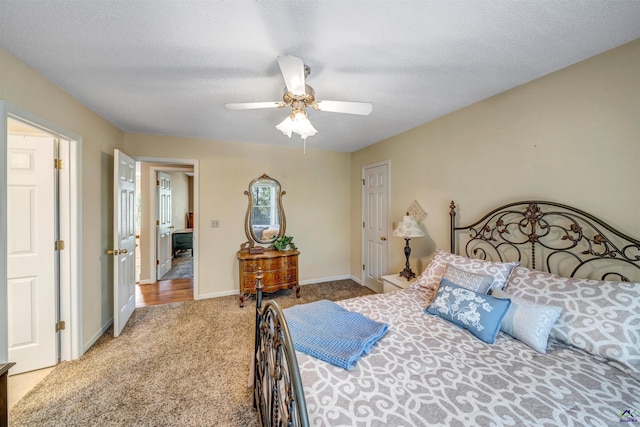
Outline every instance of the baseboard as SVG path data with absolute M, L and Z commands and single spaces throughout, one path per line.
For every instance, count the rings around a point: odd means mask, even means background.
M 354 276 L 350 276 L 350 279 L 361 285 L 363 285 L 363 282 L 362 284 L 361 278 L 358 278 Z
M 345 280 L 350 279 L 361 285 L 362 285 L 361 280 L 351 275 L 344 275 L 342 276 L 335 276 L 319 278 L 311 279 L 304 280 L 299 282 L 300 285 L 306 285 L 341 280 Z M 203 294 L 194 297 L 195 300 L 207 299 L 212 298 L 239 295 L 239 290 L 228 290 L 230 291 L 215 292 Z
M 220 297 L 236 295 L 239 295 L 239 290 L 229 290 L 231 291 L 213 292 L 214 293 L 201 294 L 197 296 L 194 296 L 194 299 L 197 300 L 213 298 Z
M 155 283 L 156 282 L 153 282 L 149 279 L 144 279 L 146 280 L 141 280 L 141 281 L 136 283 L 136 284 L 141 285 L 143 285 Z
M 113 318 L 112 318 L 107 321 L 107 322 L 89 341 L 84 347 L 83 350 L 82 354 L 89 350 L 89 349 L 108 329 L 113 323 Z
M 349 275 L 345 275 L 341 276 L 336 276 L 317 278 L 304 280 L 300 281 L 300 285 L 305 285 L 321 283 L 326 282 L 342 280 L 346 280 L 350 279 L 355 281 L 360 284 L 360 281 L 355 279 L 353 276 Z

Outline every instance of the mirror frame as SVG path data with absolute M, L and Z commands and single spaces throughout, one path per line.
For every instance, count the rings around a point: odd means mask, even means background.
M 245 231 L 248 241 L 240 247 L 245 248 L 253 248 L 256 244 L 265 245 L 271 245 L 280 237 L 285 235 L 286 229 L 286 219 L 281 197 L 287 193 L 283 190 L 279 181 L 264 174 L 259 177 L 254 179 L 249 183 L 248 190 L 244 191 L 244 194 L 248 196 L 248 206 L 244 221 L 245 227 Z M 280 227 L 278 232 L 272 239 L 268 240 L 257 239 L 253 232 L 252 221 L 253 206 L 254 202 L 252 188 L 257 181 L 272 180 L 278 187 L 276 198 L 277 207 L 280 223 Z

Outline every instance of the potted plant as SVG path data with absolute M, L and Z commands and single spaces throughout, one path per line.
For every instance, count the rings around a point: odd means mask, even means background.
M 296 245 L 293 242 L 293 237 L 291 236 L 286 236 L 284 235 L 279 237 L 274 241 L 273 245 L 275 249 L 280 250 L 285 250 L 288 248 L 293 250 L 297 249 Z

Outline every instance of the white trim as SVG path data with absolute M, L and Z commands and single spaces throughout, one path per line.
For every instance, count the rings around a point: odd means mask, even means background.
M 89 350 L 97 341 L 109 328 L 113 323 L 113 317 L 107 321 L 107 323 L 95 334 L 94 334 L 84 346 L 83 351 L 83 353 Z
M 195 222 L 199 221 L 199 160 L 193 159 L 161 158 L 140 156 L 138 157 L 132 156 L 137 162 L 146 163 L 156 163 L 156 165 L 150 165 L 150 178 L 148 192 L 149 201 L 153 201 L 155 207 L 156 191 L 153 183 L 156 180 L 155 175 L 157 171 L 184 171 L 193 169 L 193 207 Z M 200 227 L 194 224 L 193 241 L 193 291 L 194 299 L 203 299 L 208 297 L 199 295 L 199 237 Z M 150 233 L 150 250 L 149 283 L 153 283 L 157 280 L 155 264 L 153 261 L 157 258 L 155 253 L 156 247 L 155 218 L 151 214 L 149 219 Z M 162 163 L 174 165 L 183 165 L 182 167 L 178 166 L 167 166 L 157 165 Z M 146 191 L 142 187 L 140 191 Z M 156 212 L 154 207 L 152 212 Z
M 363 286 L 363 284 L 361 280 L 356 277 L 352 275 L 350 276 L 349 277 L 349 278 L 357 283 L 362 286 Z
M 233 290 L 229 291 L 225 291 L 202 294 L 196 297 L 194 292 L 194 299 L 199 300 L 212 298 L 223 297 L 228 296 L 239 295 L 239 290 Z
M 70 360 L 78 358 L 83 354 L 82 345 L 82 236 L 82 200 L 81 196 L 82 186 L 82 137 L 74 132 L 40 117 L 6 101 L 0 99 L 0 152 L 6 160 L 7 140 L 7 119 L 11 117 L 69 142 L 64 144 L 63 157 L 67 156 L 65 164 L 66 169 L 62 181 L 67 187 L 61 186 L 61 203 L 60 218 L 61 232 L 69 235 L 60 234 L 67 244 L 67 249 L 60 254 L 60 319 L 65 321 L 67 328 L 61 332 L 60 356 L 62 360 Z M 0 361 L 8 361 L 8 320 L 7 316 L 6 243 L 5 239 L 0 239 L 0 313 Z M 6 236 L 7 219 L 6 214 L 7 204 L 6 191 L 0 191 L 0 235 Z M 0 189 L 6 189 L 7 181 L 6 161 L 1 161 L 0 166 Z
M 304 280 L 299 282 L 300 285 L 306 285 L 334 281 L 352 279 L 353 276 L 349 275 L 343 275 L 341 276 L 336 276 L 317 278 Z
M 8 305 L 7 301 L 8 297 L 7 292 L 7 245 L 6 238 L 0 238 L 0 363 L 8 362 Z M 0 161 L 0 236 L 7 236 L 7 166 L 6 161 Z M 0 104 L 0 153 L 3 153 L 3 159 L 6 159 L 7 147 L 7 105 L 3 100 Z
M 363 285 L 358 279 L 351 275 L 343 275 L 339 276 L 324 277 L 304 280 L 298 282 L 301 286 L 321 283 L 334 281 L 351 279 L 360 285 Z M 228 296 L 239 295 L 239 290 L 231 290 L 227 291 L 214 292 L 200 295 L 196 298 L 194 294 L 194 299 L 200 300 L 203 299 L 215 298 Z
M 70 141 L 69 163 L 70 201 L 69 210 L 70 214 L 69 220 L 72 225 L 69 229 L 69 239 L 74 245 L 71 249 L 70 264 L 71 289 L 70 302 L 71 312 L 69 313 L 70 325 L 70 360 L 77 359 L 85 352 L 82 341 L 83 322 L 82 307 L 82 293 L 83 257 L 82 244 L 83 240 L 82 227 L 82 137 Z

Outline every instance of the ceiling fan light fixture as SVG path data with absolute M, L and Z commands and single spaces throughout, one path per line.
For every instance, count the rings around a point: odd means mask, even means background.
M 295 111 L 276 126 L 276 129 L 280 130 L 282 133 L 290 138 L 293 132 L 299 135 L 303 140 L 310 136 L 316 135 L 317 131 L 308 119 L 305 110 L 293 110 Z
M 291 107 L 293 111 L 291 115 L 286 118 L 275 127 L 291 139 L 292 132 L 300 135 L 306 146 L 306 138 L 315 135 L 317 131 L 307 118 L 306 109 L 308 107 L 321 111 L 362 115 L 369 115 L 372 111 L 371 103 L 343 101 L 315 100 L 315 90 L 305 82 L 310 73 L 310 68 L 299 58 L 287 55 L 280 55 L 277 59 L 285 85 L 282 101 L 238 103 L 231 103 L 225 104 L 226 108 L 232 110 Z

